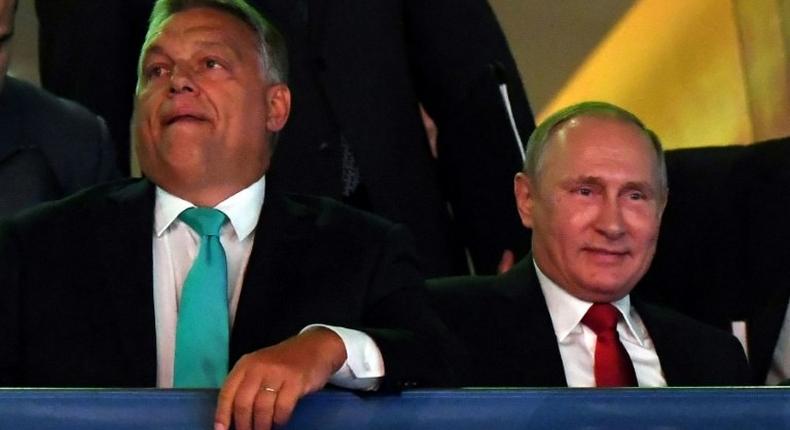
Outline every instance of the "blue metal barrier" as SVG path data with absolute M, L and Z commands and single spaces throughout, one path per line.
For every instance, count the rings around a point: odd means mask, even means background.
M 718 430 L 753 429 L 790 430 L 790 388 L 692 389 L 671 388 L 667 389 L 615 389 L 611 390 L 575 389 L 414 390 L 397 395 L 361 395 L 339 391 L 325 391 L 311 395 L 302 400 L 286 430 L 382 429 L 402 430 L 553 429 L 662 429 L 713 429 Z M 217 392 L 213 390 L 78 390 L 2 389 L 0 393 L 0 429 L 37 430 L 85 430 L 212 429 L 214 408 Z

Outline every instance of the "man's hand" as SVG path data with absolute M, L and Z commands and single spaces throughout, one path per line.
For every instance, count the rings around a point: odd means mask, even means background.
M 273 424 L 282 425 L 288 421 L 298 400 L 306 394 L 319 390 L 324 386 L 332 374 L 342 366 L 346 359 L 346 349 L 340 337 L 327 328 L 315 327 L 275 345 L 242 356 L 232 369 L 219 394 L 218 406 L 215 415 L 215 430 L 227 429 L 232 417 L 236 430 L 269 430 Z

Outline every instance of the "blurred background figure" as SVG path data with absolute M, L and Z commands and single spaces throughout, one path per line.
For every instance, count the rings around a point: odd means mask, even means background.
M 56 97 L 26 82 L 7 76 L 15 27 L 14 20 L 17 4 L 16 0 L 0 0 L 0 137 L 0 217 L 8 216 L 22 209 L 44 201 L 60 198 L 87 186 L 113 178 L 118 175 L 115 165 L 114 149 L 103 120 L 76 103 Z

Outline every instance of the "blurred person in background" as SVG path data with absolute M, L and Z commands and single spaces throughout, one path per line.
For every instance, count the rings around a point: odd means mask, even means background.
M 7 216 L 41 202 L 61 198 L 85 187 L 117 177 L 114 150 L 106 125 L 102 119 L 76 103 L 57 97 L 26 82 L 7 75 L 14 33 L 14 18 L 18 5 L 16 0 L 0 0 L 0 137 L 0 217 Z

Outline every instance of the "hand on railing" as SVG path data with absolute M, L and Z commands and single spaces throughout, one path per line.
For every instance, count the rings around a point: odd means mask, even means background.
M 322 327 L 316 327 L 305 331 L 276 345 L 244 355 L 232 369 L 221 390 L 215 416 L 215 430 L 228 430 L 232 417 L 236 430 L 269 430 L 273 424 L 282 425 L 289 420 L 298 400 L 307 394 L 320 390 L 327 382 L 331 375 L 341 367 L 346 359 L 346 349 L 340 337 L 330 330 Z

